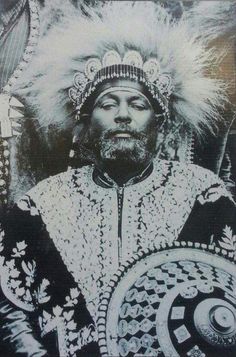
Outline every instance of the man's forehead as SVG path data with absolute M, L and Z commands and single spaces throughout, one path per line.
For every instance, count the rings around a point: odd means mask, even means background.
M 123 79 L 114 79 L 107 81 L 99 86 L 90 98 L 90 99 L 87 103 L 87 107 L 84 108 L 85 113 L 87 109 L 88 113 L 105 98 L 110 98 L 115 95 L 117 91 L 127 92 L 126 96 L 127 95 L 134 98 L 137 97 L 141 98 L 147 102 L 145 102 L 153 111 L 158 113 L 162 113 L 164 111 L 159 107 L 159 103 L 151 98 L 144 84 L 133 80 L 127 79 L 121 78 Z M 131 101 L 133 98 L 128 99 Z
M 117 79 L 112 81 L 111 81 L 104 84 L 100 86 L 99 91 L 96 96 L 95 102 L 94 105 L 99 102 L 105 98 L 111 98 L 119 97 L 132 98 L 130 97 L 137 98 L 141 98 L 149 103 L 150 107 L 152 105 L 151 104 L 147 96 L 146 97 L 146 92 L 144 86 L 140 83 L 131 80 L 121 79 Z
M 136 100 L 135 99 L 145 100 L 149 102 L 147 97 L 145 95 L 138 91 L 131 88 L 132 89 L 127 88 L 123 88 L 115 87 L 117 88 L 112 88 L 112 90 L 109 90 L 101 93 L 98 97 L 96 101 L 96 102 L 99 101 L 104 100 L 108 98 L 118 99 L 120 98 Z

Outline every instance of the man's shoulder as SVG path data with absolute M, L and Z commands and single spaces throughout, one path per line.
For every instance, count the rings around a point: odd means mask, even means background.
M 191 177 L 195 182 L 199 181 L 203 181 L 206 185 L 215 182 L 223 184 L 223 181 L 214 173 L 208 169 L 202 167 L 195 164 L 186 164 L 182 162 L 174 161 L 170 161 L 172 168 L 173 166 L 173 171 L 174 173 L 179 175 L 183 175 L 189 178 Z
M 209 170 L 205 168 L 199 166 L 195 164 L 186 164 L 181 162 L 175 161 L 166 162 L 166 165 L 168 165 L 170 173 L 170 182 L 181 185 L 181 181 L 185 186 L 187 185 L 188 189 L 195 192 L 197 200 L 201 203 L 205 203 L 206 201 L 211 202 L 215 201 L 221 197 L 227 197 L 231 199 L 231 195 L 227 190 L 224 183 L 216 174 Z
M 161 167 L 161 170 L 166 171 L 170 171 L 171 176 L 179 175 L 183 175 L 189 177 L 194 177 L 198 179 L 202 178 L 208 180 L 214 180 L 219 182 L 223 181 L 214 173 L 208 169 L 202 167 L 195 164 L 187 164 L 183 162 L 178 161 L 174 161 L 162 160 L 157 159 L 156 161 L 155 159 L 155 166 L 157 167 Z
M 44 197 L 48 199 L 58 197 L 64 193 L 69 191 L 76 187 L 83 185 L 87 185 L 88 181 L 88 176 L 91 171 L 91 166 L 85 166 L 78 169 L 70 169 L 66 171 L 53 176 L 51 176 L 43 180 L 26 193 L 25 197 L 26 196 L 30 198 L 35 202 L 43 199 Z

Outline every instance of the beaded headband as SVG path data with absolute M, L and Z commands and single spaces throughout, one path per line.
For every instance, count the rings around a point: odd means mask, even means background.
M 139 52 L 133 50 L 126 52 L 122 60 L 118 52 L 112 50 L 105 53 L 102 60 L 95 58 L 91 58 L 86 62 L 84 72 L 77 72 L 74 77 L 74 83 L 73 87 L 69 89 L 69 97 L 76 107 L 77 114 L 78 118 L 82 108 L 89 96 L 94 93 L 98 85 L 106 81 L 118 78 L 128 79 L 142 83 L 153 98 L 153 99 L 157 100 L 162 109 L 164 114 L 169 117 L 169 100 L 172 90 L 172 82 L 170 76 L 164 73 L 160 73 L 160 66 L 158 60 L 155 58 L 151 58 L 144 62 Z

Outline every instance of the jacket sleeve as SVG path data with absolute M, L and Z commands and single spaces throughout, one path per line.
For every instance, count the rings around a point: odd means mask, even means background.
M 194 242 L 198 242 L 214 246 L 222 251 L 224 251 L 226 255 L 233 259 L 236 259 L 236 206 L 230 194 L 226 190 L 224 186 L 215 184 L 201 192 L 196 198 L 195 203 L 183 229 L 180 234 L 179 240 L 190 240 Z
M 35 284 L 35 278 L 37 274 L 37 261 L 34 248 L 35 240 L 38 236 L 42 227 L 39 215 L 36 215 L 36 208 L 31 205 L 28 197 L 26 197 L 18 203 L 23 207 L 15 206 L 9 215 L 4 219 L 0 233 L 0 255 L 1 277 L 0 304 L 0 318 L 1 322 L 0 327 L 0 356 L 11 356 L 38 357 L 45 356 L 49 356 L 40 339 L 39 329 L 37 325 L 37 304 L 34 292 L 36 287 Z
M 70 273 L 63 261 L 50 236 L 35 202 L 30 194 L 19 201 L 3 224 L 3 229 L 0 233 L 0 258 L 2 295 L 0 295 L 0 317 L 2 324 L 0 328 L 0 337 L 8 351 L 0 354 L 8 357 L 14 351 L 13 356 L 35 357 L 42 356 L 66 356 L 71 350 L 75 356 L 100 356 L 97 341 L 97 335 L 94 323 L 88 310 L 82 293 L 79 288 L 78 284 Z
M 33 329 L 32 322 L 29 317 L 28 313 L 24 312 L 23 310 L 19 309 L 4 297 L 3 293 L 1 291 L 0 298 L 0 318 L 1 322 L 0 335 L 1 342 L 0 347 L 0 354 L 8 357 L 12 356 L 43 357 L 49 356 L 47 352 L 39 341 L 39 339 L 37 335 Z

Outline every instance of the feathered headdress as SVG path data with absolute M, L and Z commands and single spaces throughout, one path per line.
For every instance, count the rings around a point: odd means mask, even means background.
M 185 14 L 186 19 L 191 22 L 192 26 L 192 30 L 196 32 L 200 32 L 200 36 L 204 34 L 203 38 L 208 42 L 217 38 L 223 35 L 227 34 L 235 39 L 236 23 L 236 0 L 229 0 L 225 1 L 219 0 L 205 0 L 203 1 L 198 1 L 195 6 L 189 8 L 189 10 Z
M 70 12 L 68 4 L 58 23 L 51 24 L 49 30 L 44 30 L 44 35 L 41 39 L 35 56 L 30 66 L 15 90 L 19 96 L 23 96 L 28 104 L 35 112 L 41 126 L 47 127 L 51 122 L 61 127 L 67 127 L 75 117 L 81 106 L 97 85 L 110 75 L 120 76 L 120 68 L 114 66 L 120 64 L 130 66 L 127 77 L 131 73 L 138 81 L 142 80 L 157 99 L 162 100 L 164 110 L 168 107 L 169 119 L 169 130 L 174 130 L 175 126 L 182 123 L 198 134 L 202 133 L 205 128 L 212 128 L 219 117 L 226 100 L 226 91 L 223 81 L 209 76 L 209 69 L 217 57 L 215 52 L 207 47 L 204 31 L 201 33 L 192 31 L 192 21 L 186 17 L 175 21 L 165 9 L 156 3 L 148 1 L 108 1 L 95 8 L 86 8 L 86 15 L 74 8 Z M 113 66 L 113 70 L 102 72 L 105 68 Z M 136 55 L 135 60 L 130 56 L 131 52 Z M 130 70 L 132 66 L 137 69 L 135 73 Z M 156 76 L 151 77 L 154 71 Z

